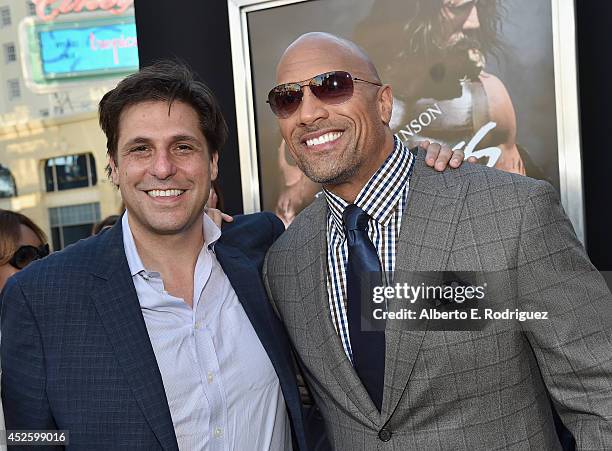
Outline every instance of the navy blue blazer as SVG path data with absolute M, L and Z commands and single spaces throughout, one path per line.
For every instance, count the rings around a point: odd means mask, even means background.
M 9 280 L 2 295 L 1 324 L 2 396 L 7 429 L 64 429 L 70 432 L 70 447 L 86 449 L 152 449 L 178 450 L 177 443 L 161 376 L 148 335 L 123 248 L 122 228 L 120 220 L 113 228 L 32 264 Z M 269 212 L 237 217 L 227 225 L 215 247 L 216 254 L 278 375 L 291 422 L 295 449 L 307 450 L 303 416 L 289 344 L 284 328 L 271 308 L 260 275 L 266 251 L 284 229 L 280 220 Z

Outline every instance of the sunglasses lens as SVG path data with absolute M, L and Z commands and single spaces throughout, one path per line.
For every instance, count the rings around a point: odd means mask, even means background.
M 39 254 L 37 249 L 32 246 L 22 246 L 16 251 L 14 259 L 15 261 L 15 265 L 18 269 L 22 269 L 26 267 L 30 263 L 35 260 L 39 258 Z
M 349 73 L 340 71 L 339 71 L 322 74 L 314 78 L 310 85 L 310 89 L 315 96 L 322 101 L 328 104 L 340 104 L 352 98 L 354 86 L 352 77 Z
M 271 90 L 268 96 L 268 101 L 274 114 L 282 118 L 287 118 L 296 111 L 302 98 L 302 91 L 300 85 L 280 85 Z
M 327 104 L 337 105 L 347 101 L 352 97 L 354 88 L 353 77 L 347 72 L 337 71 L 321 74 L 312 78 L 308 84 L 311 91 L 318 99 Z M 286 118 L 292 115 L 297 109 L 303 97 L 303 93 L 300 84 L 294 83 L 277 86 L 271 90 L 268 96 L 268 101 L 274 114 L 281 118 Z
M 29 245 L 19 247 L 10 261 L 10 264 L 19 269 L 23 269 L 33 261 L 44 257 L 48 256 L 50 251 L 48 243 L 37 248 Z

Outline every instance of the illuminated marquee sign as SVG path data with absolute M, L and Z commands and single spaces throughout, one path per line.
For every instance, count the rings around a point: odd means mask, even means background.
M 42 31 L 38 32 L 43 73 L 47 79 L 81 76 L 87 74 L 105 72 L 121 72 L 138 70 L 138 55 L 135 23 L 129 23 L 79 27 Z
M 128 16 L 98 17 L 85 20 L 45 22 L 27 19 L 21 27 L 22 48 L 25 52 L 22 59 L 24 73 L 28 86 L 35 92 L 51 91 L 60 85 L 79 83 L 110 77 L 118 77 L 138 70 L 139 66 L 136 28 L 133 15 Z

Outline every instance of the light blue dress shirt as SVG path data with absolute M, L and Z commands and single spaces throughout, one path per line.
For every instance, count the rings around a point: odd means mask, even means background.
M 222 233 L 207 215 L 203 216 L 203 230 L 205 241 L 197 259 L 194 275 L 194 292 L 193 307 L 165 291 L 162 274 L 145 269 L 138 254 L 126 212 L 122 219 L 124 248 L 147 329 L 161 374 L 178 443 L 180 450 L 291 450 L 291 430 L 284 400 L 276 373 L 237 296 L 214 254 L 213 245 Z

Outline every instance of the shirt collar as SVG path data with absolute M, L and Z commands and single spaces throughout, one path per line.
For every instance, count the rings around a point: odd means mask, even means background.
M 149 271 L 144 266 L 138 253 L 132 233 L 129 225 L 128 216 L 128 211 L 126 210 L 122 218 L 122 228 L 124 249 L 131 275 L 133 276 L 142 272 L 148 273 Z M 221 231 L 208 215 L 204 213 L 203 216 L 203 232 L 206 245 L 209 249 L 213 250 L 215 244 L 221 235 Z
M 136 248 L 134 239 L 129 225 L 127 209 L 122 218 L 122 228 L 124 249 L 131 275 L 133 276 L 146 270 L 138 253 Z
M 203 215 L 203 232 L 206 245 L 209 249 L 214 250 L 214 246 L 218 240 L 221 236 L 221 230 L 205 212 Z
M 394 136 L 394 148 L 379 169 L 375 172 L 356 197 L 355 204 L 376 221 L 386 227 L 392 216 L 399 201 L 406 183 L 409 179 L 414 163 L 414 157 L 397 136 Z M 343 231 L 342 213 L 349 204 L 342 198 L 324 189 L 325 194 L 331 217 L 338 229 Z

